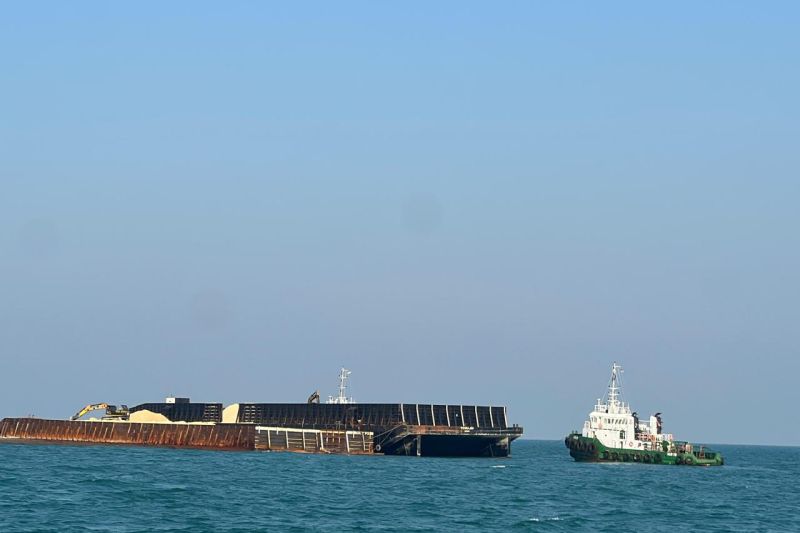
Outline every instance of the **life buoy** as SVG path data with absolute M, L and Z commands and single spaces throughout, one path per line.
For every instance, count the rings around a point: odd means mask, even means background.
M 690 457 L 686 457 L 684 460 L 684 464 L 688 465 L 692 465 L 693 463 L 693 459 Z
M 374 451 L 380 452 L 381 450 L 381 446 L 380 444 L 376 444 L 374 449 L 376 450 Z

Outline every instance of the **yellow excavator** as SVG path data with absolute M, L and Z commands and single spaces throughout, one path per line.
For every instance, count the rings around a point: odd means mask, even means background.
M 116 406 L 105 403 L 100 403 L 96 404 L 88 404 L 70 418 L 74 421 L 79 419 L 86 414 L 90 412 L 102 409 L 105 409 L 105 415 L 101 418 L 106 419 L 123 419 L 127 417 L 129 413 L 127 405 Z

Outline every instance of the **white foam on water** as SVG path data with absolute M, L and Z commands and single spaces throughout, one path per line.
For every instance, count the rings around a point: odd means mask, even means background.
M 529 519 L 529 521 L 536 522 L 558 521 L 562 520 L 561 519 L 560 517 L 556 516 L 554 517 L 540 518 L 534 517 Z

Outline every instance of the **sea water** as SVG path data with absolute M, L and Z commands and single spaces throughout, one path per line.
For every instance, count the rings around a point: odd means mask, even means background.
M 800 447 L 716 446 L 725 456 L 726 466 L 709 468 L 626 464 L 575 463 L 561 441 L 518 441 L 513 444 L 513 457 L 500 459 L 306 455 L 289 453 L 229 452 L 132 447 L 0 444 L 0 532 L 33 531 L 187 531 L 629 531 L 800 531 Z

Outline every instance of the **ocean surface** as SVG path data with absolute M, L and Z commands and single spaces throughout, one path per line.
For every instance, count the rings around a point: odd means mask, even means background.
M 323 456 L 286 453 L 224 452 L 126 447 L 0 444 L 0 531 L 98 531 L 121 532 L 150 531 L 626 531 L 800 531 L 800 447 L 716 446 L 725 456 L 727 464 L 719 468 L 694 468 L 632 464 L 585 464 L 573 462 L 561 441 L 516 441 L 511 459 L 454 459 L 403 457 Z

